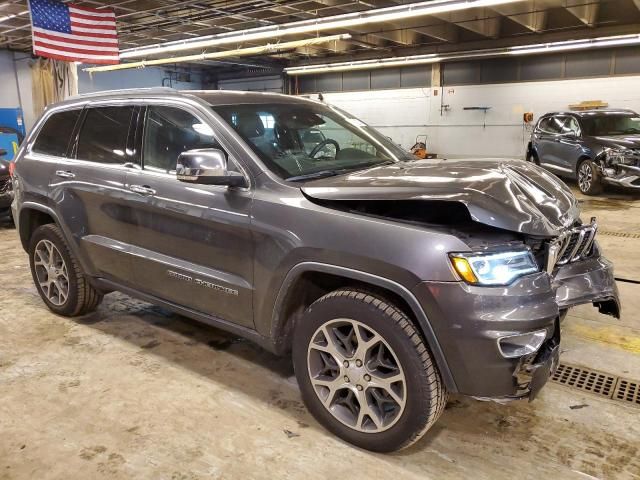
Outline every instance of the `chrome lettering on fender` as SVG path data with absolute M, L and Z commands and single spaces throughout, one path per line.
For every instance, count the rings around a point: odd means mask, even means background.
M 183 281 L 196 284 L 195 285 L 215 290 L 229 295 L 238 296 L 239 294 L 238 290 L 232 289 L 203 280 L 199 279 L 194 279 L 193 277 L 170 270 L 167 270 L 167 276 L 174 279 Z

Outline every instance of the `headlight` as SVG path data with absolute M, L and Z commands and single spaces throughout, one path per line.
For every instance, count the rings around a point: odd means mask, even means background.
M 479 285 L 506 285 L 522 276 L 540 271 L 533 256 L 529 250 L 510 251 L 490 253 L 467 252 L 463 253 L 451 253 L 450 257 L 455 270 L 467 283 Z
M 633 159 L 627 159 L 628 152 L 627 149 L 621 148 L 616 148 L 614 149 L 608 149 L 605 154 L 608 165 L 623 164 L 627 163 L 627 161 L 631 161 Z

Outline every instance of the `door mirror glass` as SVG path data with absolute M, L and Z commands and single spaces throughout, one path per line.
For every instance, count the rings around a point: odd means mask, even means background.
M 229 170 L 227 166 L 228 163 L 226 155 L 222 150 L 210 148 L 212 149 L 201 149 L 189 150 L 181 153 L 178 158 L 176 168 L 176 175 L 178 180 L 185 182 L 200 184 L 233 186 L 236 187 L 246 187 L 247 183 L 245 177 L 241 173 Z

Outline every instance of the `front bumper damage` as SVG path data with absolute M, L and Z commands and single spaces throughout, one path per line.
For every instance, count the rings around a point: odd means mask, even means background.
M 553 276 L 543 272 L 523 277 L 507 287 L 474 287 L 461 282 L 422 282 L 413 291 L 422 304 L 447 361 L 458 393 L 484 400 L 502 401 L 535 398 L 558 364 L 560 345 L 560 322 L 569 307 L 592 303 L 603 312 L 619 317 L 620 306 L 611 263 L 596 251 L 593 257 L 558 267 Z M 532 351 L 519 356 L 506 356 L 500 345 L 505 338 L 532 336 L 542 331 L 544 340 Z

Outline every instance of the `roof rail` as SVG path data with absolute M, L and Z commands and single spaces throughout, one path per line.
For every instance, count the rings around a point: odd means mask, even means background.
M 110 95 L 117 94 L 133 94 L 177 92 L 177 90 L 173 88 L 169 87 L 149 87 L 145 88 L 139 88 L 121 89 L 105 90 L 80 94 L 75 95 L 68 98 L 75 98 L 94 97 Z

